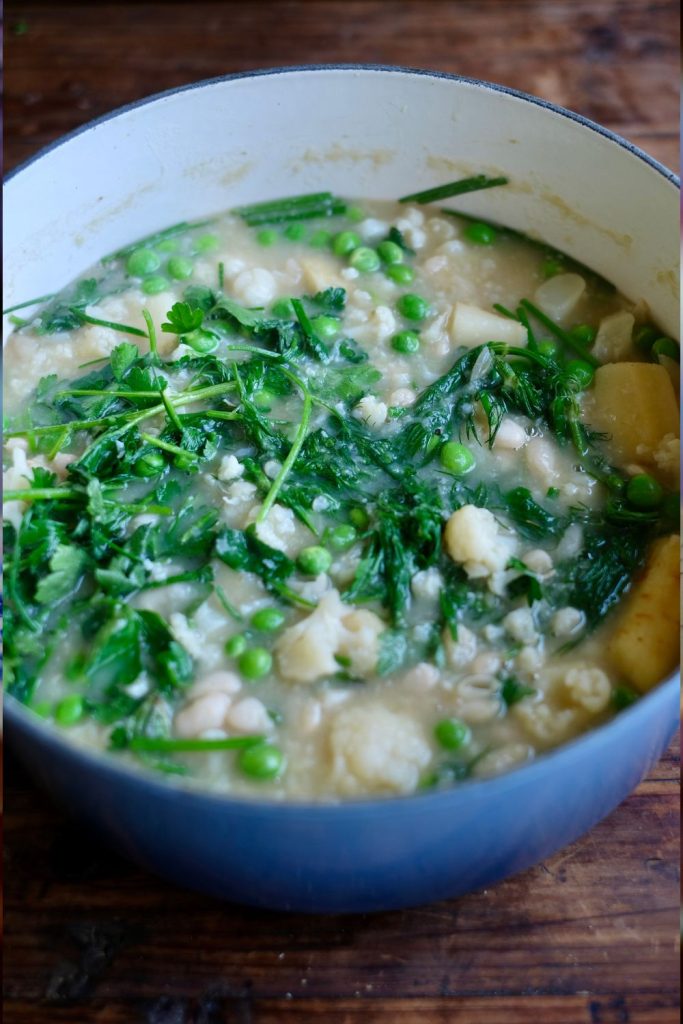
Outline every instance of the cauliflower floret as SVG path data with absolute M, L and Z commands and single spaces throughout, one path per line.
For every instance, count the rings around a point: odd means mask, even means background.
M 388 409 L 386 404 L 375 397 L 369 395 L 362 398 L 355 407 L 353 411 L 354 417 L 361 420 L 370 428 L 376 428 L 381 426 L 386 421 L 387 417 Z
M 502 531 L 495 518 L 489 510 L 472 505 L 465 505 L 453 513 L 446 524 L 444 538 L 447 552 L 454 561 L 462 564 L 468 576 L 472 578 L 486 576 L 504 569 L 516 549 L 516 541 L 515 537 Z
M 477 650 L 477 639 L 475 634 L 466 627 L 460 624 L 457 630 L 457 640 L 454 640 L 449 627 L 443 630 L 442 637 L 447 660 L 450 667 L 458 669 L 464 667 L 472 662 Z
M 348 795 L 367 793 L 408 793 L 416 789 L 421 770 L 429 763 L 431 756 L 429 745 L 421 727 L 409 716 L 391 711 L 380 705 L 367 705 L 344 708 L 335 716 L 331 726 L 329 740 L 332 768 L 332 777 L 336 791 Z
M 283 552 L 287 552 L 296 534 L 296 520 L 292 510 L 274 503 L 264 521 L 256 523 L 255 529 L 256 535 L 262 542 L 270 547 Z M 247 518 L 248 523 L 255 523 L 262 506 L 256 505 L 250 511 Z
M 575 667 L 567 672 L 562 683 L 565 698 L 572 706 L 581 708 L 593 714 L 597 714 L 605 709 L 610 701 L 611 693 L 611 685 L 605 672 L 597 668 L 585 667 Z
M 222 459 L 218 469 L 217 476 L 220 481 L 227 482 L 240 478 L 244 472 L 244 467 L 234 455 L 225 455 Z
M 509 743 L 495 750 L 490 751 L 477 760 L 473 768 L 473 773 L 476 777 L 487 778 L 506 772 L 519 765 L 533 758 L 533 750 L 529 745 L 521 743 Z
M 432 567 L 416 572 L 411 579 L 411 589 L 414 596 L 419 598 L 430 599 L 437 599 L 440 593 L 443 585 L 443 578 L 437 567 Z
M 522 560 L 529 570 L 540 577 L 546 577 L 552 575 L 554 571 L 553 566 L 553 561 L 551 555 L 543 549 L 532 549 L 524 553 Z
M 337 654 L 349 659 L 351 672 L 364 677 L 372 673 L 377 663 L 379 652 L 379 637 L 384 628 L 384 624 L 375 613 L 365 609 L 349 610 L 342 618 L 343 631 L 338 648 Z
M 518 721 L 527 733 L 539 747 L 551 747 L 563 742 L 578 731 L 579 720 L 577 713 L 574 709 L 566 708 L 562 709 L 552 708 L 544 702 L 535 703 L 523 700 L 511 708 L 511 713 Z
M 339 654 L 350 659 L 352 672 L 364 675 L 372 672 L 377 660 L 380 634 L 385 628 L 381 619 L 371 611 L 353 609 L 341 601 L 337 590 L 331 588 L 321 599 L 316 609 L 307 617 L 283 632 L 275 647 L 279 671 L 284 679 L 293 682 L 310 683 L 327 675 L 334 675 L 340 668 L 335 656 Z
M 506 615 L 503 621 L 503 625 L 508 633 L 513 639 L 525 644 L 532 644 L 537 641 L 538 636 L 532 611 L 530 607 L 524 607 L 515 609 Z
M 249 306 L 263 306 L 272 302 L 277 295 L 277 283 L 272 273 L 264 268 L 254 268 L 241 271 L 233 281 L 233 288 L 238 298 Z

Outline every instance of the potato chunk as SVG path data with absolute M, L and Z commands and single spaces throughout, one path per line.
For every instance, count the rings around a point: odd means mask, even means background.
M 611 435 L 615 461 L 620 464 L 652 462 L 651 458 L 643 454 L 644 449 L 655 450 L 666 434 L 679 435 L 679 416 L 675 393 L 669 376 L 664 368 L 657 364 L 624 362 L 604 365 L 596 370 L 594 387 L 587 398 L 584 412 L 586 420 L 592 428 Z
M 523 325 L 518 322 L 481 308 L 461 302 L 455 302 L 450 322 L 450 334 L 456 345 L 470 348 L 491 341 L 502 341 L 510 344 L 523 346 L 527 345 L 527 332 Z
M 616 630 L 609 644 L 609 655 L 624 680 L 642 692 L 649 690 L 675 669 L 679 656 L 679 630 L 680 608 L 679 571 L 680 536 L 674 535 L 656 541 L 651 548 L 643 573 L 635 582 L 625 601 Z

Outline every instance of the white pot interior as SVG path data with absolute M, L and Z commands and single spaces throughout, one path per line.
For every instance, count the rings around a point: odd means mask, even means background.
M 481 84 L 422 74 L 366 68 L 294 70 L 218 81 L 170 94 L 127 110 L 89 128 L 35 160 L 6 184 L 5 227 L 5 305 L 61 288 L 106 253 L 173 222 L 198 218 L 245 202 L 326 189 L 348 196 L 392 198 L 477 172 L 502 173 L 512 179 L 509 186 L 463 197 L 454 206 L 525 231 L 569 253 L 610 279 L 631 299 L 645 298 L 665 331 L 677 332 L 678 192 L 665 172 L 610 137 L 554 109 Z

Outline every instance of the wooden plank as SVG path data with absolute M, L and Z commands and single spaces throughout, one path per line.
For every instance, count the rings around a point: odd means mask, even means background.
M 670 1024 L 679 1020 L 678 943 L 679 763 L 676 742 L 633 795 L 590 834 L 544 863 L 494 888 L 435 905 L 391 914 L 311 917 L 270 913 L 221 904 L 155 879 L 102 846 L 47 801 L 10 756 L 7 766 L 5 837 L 6 877 L 5 1021 L 9 1024 L 303 1024 L 582 1024 Z M 299 62 L 372 61 L 427 67 L 495 80 L 569 106 L 623 134 L 671 167 L 677 163 L 678 93 L 678 10 L 673 0 L 277 0 L 194 2 L 53 3 L 11 0 L 6 4 L 6 167 L 13 166 L 59 135 L 98 115 L 155 91 L 226 72 Z

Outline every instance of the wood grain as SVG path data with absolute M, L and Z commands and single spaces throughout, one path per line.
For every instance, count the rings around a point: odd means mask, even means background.
M 492 889 L 424 908 L 388 914 L 310 917 L 270 913 L 224 905 L 157 880 L 92 841 L 85 830 L 48 803 L 13 760 L 8 758 L 5 826 L 6 928 L 4 1020 L 10 1024 L 407 1024 L 672 1024 L 678 1021 L 679 785 L 676 745 L 630 798 L 589 835 L 545 863 Z M 5 91 L 6 167 L 15 166 L 49 141 L 92 118 L 149 93 L 215 75 L 267 66 L 317 62 L 381 62 L 433 68 L 501 82 L 576 109 L 635 141 L 669 166 L 676 166 L 678 102 L 677 5 L 669 0 L 443 0 L 254 0 L 250 2 L 46 3 L 12 0 L 5 7 L 7 31 Z
M 678 79 L 677 60 L 677 4 L 639 0 L 487 0 L 412 0 L 328 0 L 322 3 L 303 0 L 197 3 L 35 3 L 12 0 L 7 5 L 8 32 L 5 110 L 8 166 L 22 160 L 51 139 L 111 109 L 157 91 L 215 75 L 263 67 L 316 62 L 374 62 L 433 68 L 494 81 L 540 95 L 576 110 L 619 131 L 673 167 L 677 160 Z M 17 26 L 26 26 L 25 34 L 15 35 Z

